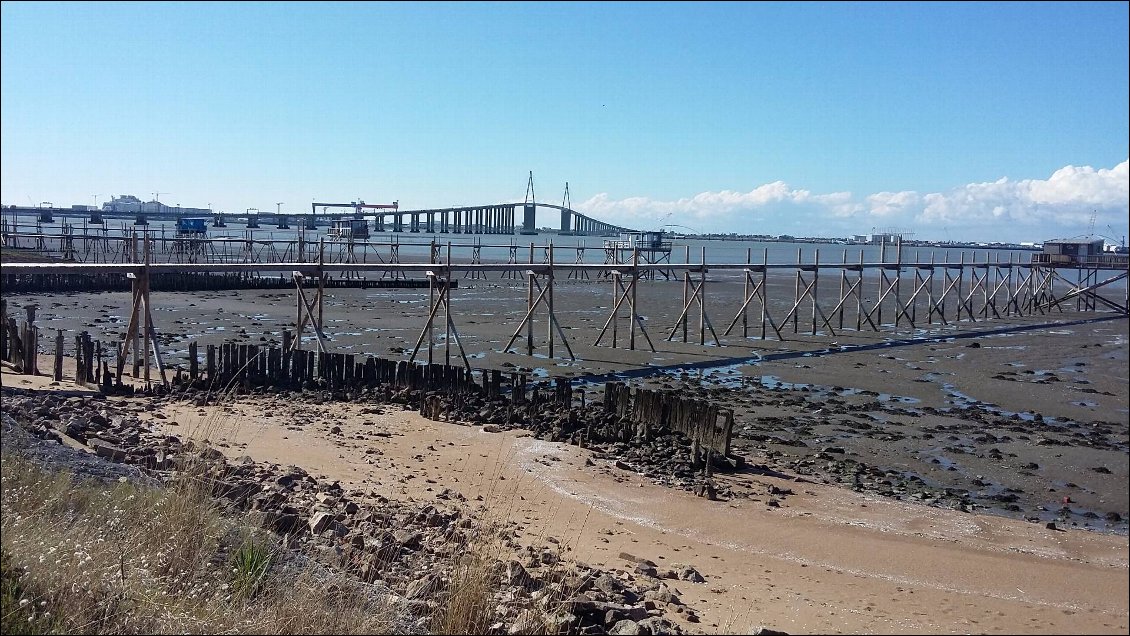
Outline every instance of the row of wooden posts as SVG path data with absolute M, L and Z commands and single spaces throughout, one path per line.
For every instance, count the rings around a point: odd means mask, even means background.
M 17 319 L 8 315 L 6 300 L 0 299 L 0 319 L 3 323 L 0 327 L 0 359 L 13 365 L 16 371 L 25 374 L 33 374 L 38 373 L 37 357 L 39 336 L 39 329 L 34 325 L 37 306 L 31 305 L 25 307 L 26 318 L 22 325 L 18 324 Z
M 198 342 L 189 343 L 188 369 L 177 367 L 175 384 L 224 392 L 236 386 L 246 389 L 254 387 L 295 388 L 316 385 L 336 390 L 386 386 L 398 389 L 437 391 L 444 394 L 477 393 L 500 400 L 507 392 L 511 404 L 553 404 L 567 411 L 573 407 L 577 393 L 570 378 L 556 378 L 545 385 L 531 384 L 528 373 L 491 369 L 469 370 L 464 367 L 442 364 L 424 364 L 352 354 L 292 349 L 290 331 L 283 331 L 283 347 L 261 347 L 253 344 L 208 344 L 201 360 Z M 684 397 L 675 391 L 632 388 L 621 382 L 605 383 L 603 411 L 615 414 L 620 422 L 614 436 L 625 442 L 647 438 L 659 431 L 681 432 L 692 441 L 695 456 L 712 451 L 728 457 L 734 417 L 732 412 L 705 401 Z M 121 385 L 121 364 L 117 374 L 113 373 L 101 342 L 84 332 L 75 336 L 75 382 L 81 386 L 98 385 L 109 393 Z M 2 301 L 6 322 L 0 341 L 0 354 L 20 372 L 37 375 L 36 356 L 39 329 L 34 324 L 35 306 L 27 306 L 28 319 L 20 329 L 15 318 L 6 316 L 6 302 Z M 63 380 L 63 333 L 57 329 L 54 352 L 53 379 Z M 433 402 L 420 408 L 436 410 L 440 405 Z
M 291 330 L 283 330 L 281 347 L 231 343 L 207 345 L 202 361 L 198 342 L 189 342 L 188 368 L 177 367 L 175 384 L 222 392 L 237 386 L 245 389 L 255 387 L 300 388 L 319 385 L 333 390 L 386 387 L 453 394 L 478 393 L 490 398 L 500 398 L 508 392 L 511 405 L 531 402 L 534 407 L 549 403 L 568 411 L 573 407 L 577 392 L 570 378 L 557 378 L 544 385 L 531 385 L 528 373 L 510 371 L 507 388 L 503 371 L 442 364 L 426 364 L 345 353 L 297 349 Z M 654 431 L 668 430 L 682 433 L 692 440 L 696 457 L 705 450 L 708 465 L 710 451 L 729 456 L 734 413 L 704 401 L 684 397 L 677 392 L 638 388 L 634 390 L 619 381 L 605 383 L 604 411 L 618 416 L 617 430 L 610 436 L 625 441 L 649 438 Z M 117 345 L 115 371 L 111 370 L 108 351 L 85 331 L 75 336 L 75 381 L 80 385 L 100 385 L 107 393 L 123 385 L 125 340 Z M 27 315 L 22 327 L 7 312 L 7 302 L 0 298 L 0 312 L 4 325 L 0 332 L 0 356 L 19 372 L 37 375 L 39 329 L 35 324 L 36 305 L 24 306 Z M 62 330 L 56 330 L 52 379 L 63 380 L 64 338 Z M 135 355 L 133 377 L 139 377 L 139 360 Z M 434 410 L 443 406 L 434 403 L 420 408 Z
M 715 404 L 702 400 L 685 397 L 679 391 L 632 388 L 623 382 L 610 382 L 605 384 L 603 407 L 605 412 L 617 414 L 621 422 L 633 425 L 634 430 L 627 430 L 631 437 L 649 438 L 654 431 L 665 430 L 683 433 L 695 444 L 695 450 L 713 451 L 725 456 L 730 456 L 730 443 L 734 421 L 733 411 L 720 408 Z
M 464 367 L 445 364 L 424 364 L 351 354 L 289 349 L 290 333 L 284 330 L 283 347 L 263 347 L 245 344 L 207 345 L 206 369 L 199 369 L 197 343 L 190 343 L 187 377 L 178 368 L 177 383 L 223 390 L 235 385 L 246 386 L 297 387 L 315 384 L 333 389 L 355 389 L 381 386 L 445 394 L 449 396 L 476 392 L 491 398 L 503 398 L 505 375 L 498 369 L 470 370 Z M 734 412 L 706 401 L 687 397 L 676 391 L 633 388 L 621 382 L 607 382 L 604 388 L 604 411 L 618 417 L 618 436 L 622 441 L 645 440 L 660 432 L 678 432 L 690 439 L 695 460 L 710 475 L 711 454 L 729 457 L 734 418 Z M 508 392 L 510 404 L 552 404 L 566 411 L 573 408 L 577 392 L 570 378 L 555 378 L 544 385 L 531 383 L 527 373 L 509 372 Z M 439 401 L 421 400 L 421 412 L 437 420 L 443 407 Z

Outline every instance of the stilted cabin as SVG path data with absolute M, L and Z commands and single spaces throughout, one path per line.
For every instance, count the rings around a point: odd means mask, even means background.
M 350 240 L 365 239 L 369 238 L 369 229 L 368 222 L 364 219 L 351 219 L 340 219 L 332 221 L 331 226 L 327 234 L 331 239 Z
M 639 231 L 621 232 L 618 239 L 605 239 L 604 244 L 605 264 L 629 264 L 633 262 L 634 254 L 638 249 L 639 264 L 670 264 L 673 242 L 670 234 L 660 231 Z M 668 280 L 674 276 L 673 271 L 669 269 L 648 270 L 640 277 L 654 279 L 658 273 Z
M 1044 242 L 1041 252 L 1033 255 L 1033 264 L 1068 267 L 1103 267 L 1126 268 L 1129 256 L 1122 254 L 1104 253 L 1104 239 L 1076 238 L 1074 239 L 1057 239 Z
M 618 239 L 605 239 L 605 248 L 611 248 L 631 250 L 638 247 L 641 252 L 649 251 L 654 252 L 670 252 L 672 248 L 672 242 L 665 231 L 653 231 L 621 232 Z
M 179 238 L 205 238 L 207 234 L 208 219 L 204 218 L 178 218 L 176 224 L 176 236 Z

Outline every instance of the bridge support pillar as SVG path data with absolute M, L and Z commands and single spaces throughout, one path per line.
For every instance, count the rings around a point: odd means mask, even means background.
M 536 234 L 536 229 L 535 225 L 536 221 L 536 205 L 528 203 L 524 205 L 522 234 Z
M 561 217 L 560 230 L 562 234 L 567 234 L 571 232 L 572 212 L 565 210 L 561 210 Z

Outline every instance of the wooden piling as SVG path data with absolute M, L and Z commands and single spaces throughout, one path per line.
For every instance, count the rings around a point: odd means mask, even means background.
M 55 352 L 53 380 L 58 382 L 62 380 L 63 376 L 63 349 L 64 339 L 61 329 L 57 329 L 57 333 L 55 343 Z

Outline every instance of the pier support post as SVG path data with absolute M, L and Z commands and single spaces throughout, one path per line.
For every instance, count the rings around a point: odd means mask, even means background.
M 569 354 L 570 359 L 577 360 L 555 314 L 552 305 L 552 292 L 553 278 L 551 272 L 547 278 L 547 283 L 544 287 L 537 279 L 537 273 L 532 266 L 526 273 L 528 280 L 527 311 L 517 328 L 506 345 L 502 349 L 503 353 L 508 351 L 520 334 L 523 328 L 527 328 L 527 355 L 533 355 L 533 317 L 539 305 L 544 305 L 547 309 L 549 323 L 547 327 L 549 338 L 550 357 L 553 358 L 553 337 L 555 332 L 561 340 Z M 533 243 L 530 247 L 531 262 L 533 254 Z M 541 270 L 546 271 L 547 267 L 543 266 Z
M 160 375 L 163 386 L 168 386 L 168 380 L 162 359 L 151 311 L 150 288 L 150 259 L 149 238 L 146 234 L 143 240 L 143 263 L 137 272 L 126 274 L 131 280 L 133 291 L 133 301 L 130 320 L 119 348 L 120 352 L 117 365 L 117 379 L 120 384 L 126 360 L 132 349 L 134 363 L 133 376 L 136 380 L 140 374 L 148 387 L 150 380 L 151 353 Z M 144 340 L 144 350 L 140 350 L 142 336 Z M 144 363 L 144 373 L 138 368 Z M 136 233 L 134 246 L 136 252 Z
M 705 346 L 705 334 L 708 328 L 713 337 L 715 346 L 723 346 L 713 327 L 705 308 L 705 288 L 707 268 L 705 260 L 705 247 L 702 247 L 701 262 L 697 269 L 699 273 L 699 282 L 695 284 L 690 283 L 690 274 L 691 268 L 689 262 L 684 277 L 684 301 L 682 309 L 666 340 L 671 341 L 682 326 L 684 333 L 684 342 L 686 339 L 686 327 L 691 307 L 697 301 L 699 309 L 699 344 Z
M 326 337 L 322 329 L 322 303 L 323 289 L 320 284 L 316 291 L 313 303 L 306 297 L 303 287 L 304 275 L 300 272 L 295 271 L 291 274 L 296 285 L 297 303 L 296 332 L 293 342 L 293 350 L 301 349 L 301 339 L 306 324 L 310 323 L 317 339 L 317 347 L 320 352 L 325 352 L 325 343 Z M 318 308 L 313 308 L 316 303 Z

